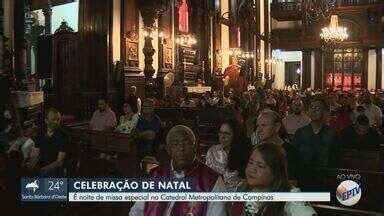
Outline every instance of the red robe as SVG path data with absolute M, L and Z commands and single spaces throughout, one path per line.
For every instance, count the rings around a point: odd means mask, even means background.
M 236 93 L 241 93 L 244 81 L 242 77 L 240 77 L 240 70 L 238 66 L 236 65 L 231 65 L 227 67 L 224 72 L 224 77 L 229 77 L 228 87 L 233 89 Z
M 201 192 L 211 192 L 219 176 L 212 169 L 208 167 L 204 164 L 196 160 L 185 170 L 185 178 L 190 178 L 194 179 L 195 187 L 196 191 Z M 169 202 L 145 202 L 144 215 L 149 216 L 162 216 L 167 209 Z M 166 165 L 157 167 L 151 170 L 150 176 L 154 178 L 171 178 L 171 163 Z M 190 202 L 176 202 L 175 203 L 171 211 L 171 216 L 175 216 L 186 215 L 191 211 Z M 206 215 L 207 209 L 207 202 L 194 202 L 193 211 L 193 215 Z

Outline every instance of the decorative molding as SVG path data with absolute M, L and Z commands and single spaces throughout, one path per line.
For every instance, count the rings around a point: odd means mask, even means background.
M 163 43 L 161 44 L 162 48 L 162 58 L 163 65 L 161 66 L 165 69 L 172 69 L 173 65 L 173 57 L 172 44 L 170 43 L 170 39 L 163 39 Z
M 139 65 L 139 49 L 138 34 L 135 32 L 137 31 L 130 31 L 127 33 L 127 37 L 125 39 L 125 49 L 126 47 L 125 54 L 126 58 L 125 61 L 125 65 L 129 67 L 138 67 Z
M 74 32 L 74 30 L 69 26 L 68 25 L 68 24 L 65 20 L 61 22 L 61 24 L 58 29 L 55 30 L 55 34 L 63 32 Z

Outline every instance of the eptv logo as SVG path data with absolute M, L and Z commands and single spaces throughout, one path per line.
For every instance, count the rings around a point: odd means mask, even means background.
M 336 193 L 336 197 L 337 199 L 342 205 L 349 206 L 355 205 L 360 199 L 362 194 L 361 186 L 354 181 L 350 180 L 346 180 L 342 182 L 341 182 L 337 188 Z

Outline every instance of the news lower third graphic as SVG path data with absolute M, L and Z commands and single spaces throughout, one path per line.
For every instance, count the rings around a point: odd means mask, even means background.
M 21 201 L 35 202 L 42 201 L 57 201 L 80 202 L 134 202 L 138 201 L 179 202 L 229 202 L 260 201 L 264 202 L 283 201 L 305 201 L 330 202 L 330 192 L 284 192 L 280 193 L 268 192 L 263 193 L 243 192 L 199 192 L 196 188 L 193 179 L 172 179 L 124 178 L 68 178 L 23 178 L 21 184 Z
M 39 201 L 43 202 L 50 201 L 68 201 L 67 179 L 63 178 L 22 178 L 21 183 L 21 201 Z
M 362 176 L 358 173 L 342 173 L 337 175 L 336 179 L 338 180 L 339 184 L 336 189 L 336 198 L 340 204 L 344 205 L 345 206 L 352 206 L 356 204 L 360 201 L 363 192 L 362 187 L 364 181 L 363 180 Z
M 346 180 L 342 182 L 341 182 L 337 188 L 336 193 L 337 200 L 343 205 L 348 206 L 352 206 L 358 203 L 361 197 L 362 193 L 362 191 L 361 186 L 354 181 L 350 180 Z

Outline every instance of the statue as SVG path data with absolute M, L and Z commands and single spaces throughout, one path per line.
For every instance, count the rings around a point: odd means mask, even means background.
M 229 89 L 233 89 L 236 94 L 239 94 L 243 92 L 243 87 L 244 83 L 243 81 L 243 77 L 240 77 L 240 66 L 238 65 L 238 61 L 236 56 L 232 56 L 231 59 L 231 65 L 227 67 L 224 71 L 224 78 L 227 80 L 228 84 L 229 85 L 227 85 Z
M 186 0 L 182 0 L 182 2 L 179 8 L 179 31 L 184 33 L 188 33 L 189 31 L 189 21 L 188 6 L 186 2 Z

